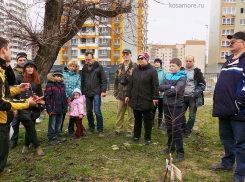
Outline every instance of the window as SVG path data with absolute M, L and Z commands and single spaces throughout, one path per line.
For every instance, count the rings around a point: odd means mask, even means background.
M 235 25 L 235 18 L 223 18 L 222 21 L 222 25 Z
M 81 38 L 80 41 L 82 43 L 86 43 L 86 38 Z
M 95 49 L 87 49 L 86 52 L 89 52 L 87 51 L 94 53 L 95 53 Z
M 107 55 L 107 50 L 99 50 L 99 54 L 100 56 L 104 56 Z
M 75 39 L 71 39 L 71 43 L 74 44 L 78 43 L 77 42 L 77 40 Z
M 94 33 L 95 31 L 95 27 L 94 25 L 92 29 L 93 31 Z
M 77 50 L 71 50 L 71 54 L 73 55 L 77 55 Z
M 95 38 L 92 38 L 92 43 L 95 43 Z
M 100 44 L 107 44 L 107 40 L 105 38 L 101 38 L 100 40 Z
M 120 51 L 118 50 L 114 50 L 114 55 L 118 55 L 119 57 Z
M 120 17 L 116 17 L 115 20 L 115 22 L 120 22 Z
M 86 27 L 82 27 L 81 31 L 82 29 L 82 32 L 86 32 Z
M 120 28 L 115 28 L 115 33 L 120 34 Z
M 227 3 L 235 3 L 237 1 L 235 0 L 225 0 L 222 2 Z
M 222 32 L 222 37 L 226 37 L 228 35 L 233 35 L 234 33 L 234 29 L 223 29 Z
M 100 27 L 99 32 L 102 33 L 106 33 L 107 32 L 107 28 L 105 27 Z
M 101 21 L 103 22 L 107 22 L 108 20 L 109 19 L 105 17 L 101 17 Z
M 236 14 L 236 7 L 223 7 L 223 12 L 222 10 L 223 15 L 231 14 L 234 15 Z
M 224 48 L 228 48 L 229 46 L 229 40 L 223 40 L 225 41 L 221 41 L 221 47 Z
M 231 55 L 231 52 L 225 51 L 227 52 L 221 52 L 221 59 L 225 59 L 225 56 L 228 55 L 228 56 Z
M 83 54 L 86 52 L 86 49 L 80 49 L 80 53 Z
M 240 25 L 245 25 L 245 19 L 241 19 L 240 21 Z
M 120 39 L 116 39 L 114 40 L 116 45 L 119 45 L 120 43 Z
M 64 55 L 67 55 L 67 51 L 62 51 L 63 56 Z

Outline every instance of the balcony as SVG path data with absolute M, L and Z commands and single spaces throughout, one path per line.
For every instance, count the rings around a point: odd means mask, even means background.
M 115 32 L 114 37 L 120 37 L 120 33 Z
M 67 54 L 63 54 L 62 57 L 62 59 L 67 60 L 65 59 L 69 59 L 68 58 Z
M 110 36 L 111 34 L 111 32 L 109 31 L 105 31 L 107 32 L 99 32 L 99 36 Z
M 115 21 L 115 26 L 119 26 L 120 25 L 120 21 Z
M 62 47 L 62 48 L 67 49 L 67 43 L 65 43 Z
M 114 44 L 114 48 L 119 48 L 120 46 L 120 44 Z

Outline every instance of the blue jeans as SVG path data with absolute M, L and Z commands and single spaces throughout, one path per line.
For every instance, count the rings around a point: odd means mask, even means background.
M 219 132 L 220 138 L 224 146 L 225 151 L 225 155 L 222 159 L 221 165 L 227 168 L 233 169 L 233 166 L 236 158 L 237 167 L 234 174 L 234 178 L 238 180 L 243 181 L 244 180 L 245 166 L 245 121 L 232 120 L 230 119 L 219 118 Z
M 184 99 L 183 112 L 187 112 L 186 111 L 188 108 L 189 106 L 189 119 L 187 123 L 186 120 L 185 114 L 184 116 L 183 114 L 182 121 L 183 119 L 183 123 L 182 127 L 185 131 L 192 132 L 192 129 L 194 125 L 196 116 L 197 109 L 196 104 L 196 98 L 192 98 L 191 96 L 185 96 Z
M 14 116 L 11 126 L 12 124 L 12 127 L 14 131 L 13 136 L 11 138 L 11 143 L 16 144 L 17 144 L 18 140 L 19 129 L 20 121 L 16 120 L 16 119 Z
M 53 139 L 51 138 L 58 136 L 61 132 L 61 127 L 63 119 L 63 114 L 59 114 L 53 115 L 53 114 L 49 116 L 49 120 L 48 133 L 47 135 L 49 139 Z
M 93 103 L 94 105 L 94 111 L 96 116 L 97 124 L 97 131 L 103 131 L 103 119 L 100 107 L 101 107 L 101 96 L 99 95 L 95 95 L 91 97 L 87 97 L 86 95 L 86 105 L 87 113 L 87 117 L 89 124 L 89 128 L 95 129 L 94 119 L 93 112 Z

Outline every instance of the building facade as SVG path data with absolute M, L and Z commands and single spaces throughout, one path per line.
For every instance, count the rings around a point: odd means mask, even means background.
M 148 0 L 133 0 L 133 6 L 132 13 L 126 14 L 121 14 L 114 18 L 104 17 L 96 17 L 92 19 L 88 18 L 82 28 L 75 37 L 74 37 L 62 47 L 55 63 L 56 64 L 65 65 L 71 60 L 78 60 L 80 69 L 85 63 L 85 58 L 84 54 L 86 51 L 90 51 L 94 53 L 94 60 L 99 61 L 103 65 L 116 65 L 122 62 L 122 50 L 126 48 L 130 49 L 133 55 L 132 59 L 135 63 L 137 60 L 137 55 L 142 51 L 146 51 L 147 35 L 147 18 Z M 103 3 L 99 3 L 101 1 L 94 1 L 95 3 L 97 2 L 99 8 L 106 10 L 110 10 L 108 5 L 103 5 Z
M 170 61 L 174 58 L 179 58 L 182 62 L 183 67 L 184 65 L 186 56 L 190 55 L 194 56 L 195 60 L 195 66 L 196 66 L 201 69 L 204 74 L 205 72 L 205 50 L 206 44 L 205 46 L 205 41 L 199 40 L 187 40 L 185 44 L 167 45 L 149 45 L 147 46 L 148 50 L 147 50 L 150 54 L 150 61 L 153 65 L 154 59 L 159 58 L 163 60 L 163 68 L 169 72 L 170 72 Z
M 211 7 L 209 37 L 209 51 L 207 72 L 212 73 L 220 72 L 222 66 L 225 61 L 225 56 L 232 54 L 229 50 L 229 40 L 227 39 L 227 35 L 231 35 L 239 31 L 245 31 L 245 0 L 211 0 Z
M 32 59 L 32 52 L 29 47 L 26 46 L 26 42 L 15 37 L 13 37 L 11 33 L 15 31 L 19 28 L 17 23 L 7 18 L 8 17 L 5 11 L 0 8 L 0 35 L 5 38 L 9 40 L 11 52 L 11 64 L 13 67 L 16 63 L 16 58 L 18 53 L 21 52 L 26 52 L 28 56 L 28 59 Z M 7 10 L 8 11 L 19 19 L 26 19 L 26 4 L 24 3 L 20 0 L 0 0 L 0 6 Z

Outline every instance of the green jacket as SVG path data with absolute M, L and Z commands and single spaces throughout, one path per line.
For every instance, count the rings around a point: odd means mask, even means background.
M 131 78 L 133 71 L 137 66 L 137 64 L 131 61 L 129 64 L 128 68 L 129 69 L 125 70 L 125 66 L 124 63 L 119 64 L 115 73 L 114 91 L 114 95 L 117 99 L 122 100 L 124 101 L 127 90 L 130 78 Z M 121 80 L 124 75 L 127 79 L 128 83 L 124 85 L 120 83 Z

